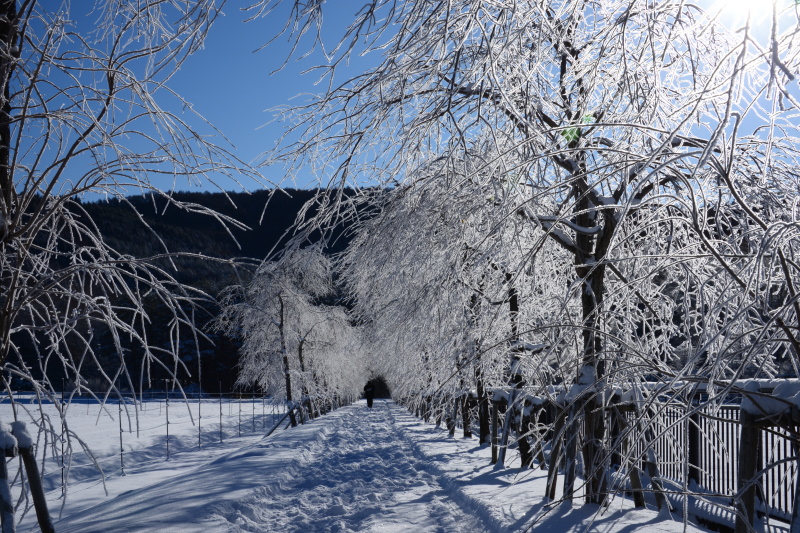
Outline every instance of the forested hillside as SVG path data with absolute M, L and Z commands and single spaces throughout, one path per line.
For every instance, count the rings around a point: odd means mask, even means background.
M 105 201 L 75 202 L 70 209 L 79 221 L 91 220 L 108 246 L 124 256 L 147 258 L 168 252 L 172 254 L 184 252 L 208 257 L 167 257 L 152 262 L 179 282 L 200 290 L 209 297 L 200 310 L 194 309 L 195 319 L 202 335 L 195 339 L 185 335 L 177 339 L 171 329 L 172 313 L 159 299 L 145 294 L 143 300 L 149 320 L 144 327 L 151 343 L 166 350 L 176 343 L 184 368 L 170 369 L 179 376 L 181 386 L 194 388 L 200 375 L 204 392 L 231 391 L 238 371 L 238 342 L 213 331 L 208 325 L 219 310 L 214 300 L 225 287 L 248 277 L 253 266 L 291 237 L 290 230 L 303 206 L 315 195 L 313 190 L 289 190 L 275 192 L 266 190 L 250 193 L 181 192 L 173 195 L 184 206 L 199 205 L 242 223 L 249 229 L 238 228 L 202 213 L 179 209 L 157 196 L 135 196 Z M 158 357 L 157 349 L 149 359 L 140 353 L 141 349 L 124 338 L 115 338 L 103 324 L 93 323 L 90 345 L 94 353 L 89 355 L 73 341 L 72 356 L 77 367 L 83 358 L 94 356 L 109 376 L 116 374 L 121 356 L 125 358 L 133 389 L 161 388 L 168 373 L 165 367 L 152 363 L 153 357 Z M 35 374 L 59 386 L 62 382 L 67 389 L 73 387 L 71 373 L 59 365 L 41 368 L 35 359 L 47 344 L 19 333 L 16 340 L 24 347 L 26 363 Z M 106 383 L 98 368 L 83 373 L 90 388 L 100 389 Z M 335 239 L 335 245 L 325 251 L 331 253 L 343 250 L 348 238 Z M 23 380 L 14 380 L 16 389 L 26 389 L 29 385 Z M 126 388 L 125 381 L 121 376 L 121 388 Z M 200 366 L 197 360 L 198 351 L 202 359 Z M 213 258 L 235 261 L 218 261 Z
M 244 258 L 261 259 L 291 236 L 286 233 L 294 223 L 301 208 L 314 195 L 313 191 L 288 189 L 284 192 L 260 191 L 251 193 L 181 192 L 174 195 L 180 201 L 190 205 L 195 204 L 211 209 L 222 215 L 233 218 L 247 226 L 247 230 L 226 226 L 221 221 L 203 214 L 179 209 L 173 205 L 167 206 L 163 198 L 148 196 L 132 196 L 123 201 L 115 199 L 107 201 L 88 202 L 81 204 L 97 226 L 105 241 L 119 252 L 137 257 L 146 257 L 167 251 L 196 253 L 224 259 Z M 179 269 L 172 274 L 179 280 L 214 294 L 226 286 L 234 274 L 231 268 L 208 260 L 183 259 L 177 263 Z M 342 251 L 344 241 L 337 241 L 337 246 L 328 251 Z M 138 221 L 138 214 L 142 215 L 150 230 Z

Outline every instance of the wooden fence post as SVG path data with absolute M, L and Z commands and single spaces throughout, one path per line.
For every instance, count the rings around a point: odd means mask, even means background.
M 656 413 L 649 409 L 642 411 L 639 406 L 634 406 L 633 411 L 635 414 L 635 421 L 633 428 L 636 432 L 632 437 L 639 438 L 644 438 L 645 447 L 642 459 L 644 469 L 649 477 L 652 490 L 656 498 L 657 506 L 659 510 L 663 509 L 672 510 L 672 507 L 667 498 L 661 481 L 655 449 L 656 435 L 652 426 Z M 645 419 L 645 413 L 651 413 L 651 418 L 649 421 Z M 632 477 L 632 484 L 635 479 Z
M 635 508 L 645 508 L 644 489 L 641 481 L 640 470 L 635 459 L 635 452 L 634 439 L 639 437 L 629 432 L 629 425 L 624 412 L 619 409 L 615 409 L 612 414 L 616 419 L 617 425 L 621 434 L 625 436 L 624 442 L 626 442 L 624 456 L 629 464 L 629 475 Z
M 458 396 L 454 396 L 453 401 L 452 411 L 450 416 L 445 417 L 446 426 L 447 426 L 450 437 L 454 437 L 456 426 L 456 422 L 458 410 L 459 402 L 460 401 Z
M 516 393 L 517 389 L 511 389 L 509 393 L 506 409 L 503 429 L 503 433 L 501 437 L 501 441 L 498 452 L 497 464 L 504 466 L 505 459 L 512 426 L 512 422 L 515 417 L 515 407 Z
M 556 487 L 557 481 L 562 444 L 564 439 L 563 430 L 566 422 L 566 418 L 571 418 L 572 414 L 571 410 L 564 409 L 556 415 L 555 426 L 552 435 L 550 460 L 546 490 L 546 497 L 551 501 L 555 500 Z
M 564 469 L 564 481 L 562 495 L 563 499 L 571 502 L 573 498 L 576 475 L 577 449 L 578 449 L 577 434 L 578 419 L 574 414 L 574 409 L 570 409 L 571 414 L 569 418 L 566 422 L 565 446 L 564 447 L 565 452 Z
M 800 447 L 796 440 L 792 439 L 792 451 L 795 458 L 795 486 L 794 499 L 792 503 L 792 513 L 790 525 L 790 533 L 800 533 L 800 453 L 798 453 Z M 787 427 L 790 431 L 797 430 L 797 423 L 800 418 L 800 411 L 797 406 L 792 406 L 789 421 L 787 421 Z
M 38 522 L 42 533 L 56 533 L 50 517 L 40 476 L 33 451 L 33 442 L 27 431 L 23 422 L 16 421 L 11 423 L 12 431 L 12 435 L 18 440 L 19 450 L 28 478 L 28 483 L 31 493 Z
M 797 447 L 795 447 L 795 454 L 797 458 L 795 464 L 796 471 L 795 490 L 793 505 L 793 511 L 791 519 L 790 533 L 800 533 L 800 457 L 797 457 Z
M 543 432 L 540 426 L 539 421 L 542 416 L 546 416 L 546 408 L 540 405 L 536 410 L 535 415 L 530 418 L 534 422 L 536 429 L 535 434 L 536 440 L 535 445 L 535 449 L 532 453 L 539 462 L 539 465 L 542 470 L 547 470 L 547 465 L 544 453 L 544 440 L 546 436 L 546 431 Z
M 15 533 L 14 511 L 10 488 L 8 482 L 8 473 L 6 461 L 6 457 L 14 457 L 17 453 L 17 447 L 12 448 L 6 448 L 1 455 L 0 460 L 0 526 L 2 529 L 2 533 Z
M 740 410 L 741 434 L 739 453 L 738 476 L 738 493 L 740 497 L 736 504 L 735 533 L 745 533 L 752 531 L 754 522 L 758 466 L 760 432 L 755 420 L 756 416 L 744 410 Z
M 471 419 L 470 415 L 471 407 L 472 400 L 470 392 L 465 392 L 462 397 L 462 418 L 463 438 L 467 439 L 472 437 L 471 424 Z
M 522 408 L 520 425 L 518 433 L 518 443 L 520 454 L 521 468 L 531 468 L 533 465 L 533 453 L 532 448 L 528 439 L 528 435 L 530 431 L 531 419 L 530 413 L 532 409 L 532 403 L 526 398 L 522 403 Z

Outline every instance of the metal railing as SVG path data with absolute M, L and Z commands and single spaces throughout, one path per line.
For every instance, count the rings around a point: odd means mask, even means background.
M 654 404 L 647 416 L 655 437 L 652 446 L 656 455 L 660 477 L 681 487 L 685 486 L 711 497 L 720 497 L 731 502 L 739 489 L 738 471 L 741 436 L 740 409 L 738 404 L 703 407 L 666 403 Z M 760 476 L 757 494 L 759 512 L 773 518 L 789 522 L 793 511 L 797 478 L 797 434 L 794 428 L 772 427 L 760 429 L 760 450 L 758 461 Z M 643 457 L 646 442 L 640 441 L 633 446 L 635 457 Z
M 626 435 L 614 434 L 613 407 L 607 410 L 607 436 L 613 463 L 619 464 L 626 453 L 640 471 L 644 471 L 649 449 L 654 452 L 658 473 L 666 491 L 694 494 L 715 506 L 721 506 L 733 511 L 741 489 L 739 485 L 739 460 L 742 431 L 740 397 L 732 394 L 720 403 L 709 402 L 704 394 L 690 402 L 681 397 L 667 395 L 653 397 L 635 410 L 627 406 L 624 415 L 629 422 Z M 759 424 L 757 470 L 756 511 L 763 516 L 785 522 L 791 521 L 795 503 L 800 455 L 798 427 L 766 424 Z M 535 433 L 549 440 L 553 437 L 553 426 L 549 423 L 546 428 L 530 428 L 528 436 L 532 443 L 536 438 Z M 545 400 L 546 405 L 534 419 L 540 420 L 543 413 L 549 421 L 555 420 L 560 408 Z M 504 424 L 504 413 L 500 408 L 496 424 L 501 432 Z M 517 401 L 521 403 L 524 398 L 536 398 L 523 393 Z

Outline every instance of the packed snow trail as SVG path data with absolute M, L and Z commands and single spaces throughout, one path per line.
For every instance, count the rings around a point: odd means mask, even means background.
M 279 430 L 269 437 L 213 460 L 188 473 L 184 473 L 154 485 L 122 493 L 106 503 L 76 512 L 55 524 L 59 533 L 156 532 L 301 532 L 305 533 L 367 531 L 388 533 L 397 531 L 445 533 L 491 531 L 479 518 L 459 508 L 433 471 L 426 469 L 425 459 L 403 433 L 394 418 L 407 412 L 390 401 L 376 401 L 372 410 L 363 401 L 335 411 L 307 424 L 285 431 Z
M 265 486 L 254 497 L 234 505 L 227 517 L 236 527 L 233 531 L 264 532 L 348 532 L 352 531 L 389 532 L 407 531 L 420 532 L 469 532 L 487 530 L 474 517 L 461 510 L 436 477 L 414 453 L 413 449 L 400 433 L 391 412 L 398 407 L 377 400 L 372 410 L 362 404 L 346 411 L 336 432 L 328 436 L 319 452 L 288 479 Z

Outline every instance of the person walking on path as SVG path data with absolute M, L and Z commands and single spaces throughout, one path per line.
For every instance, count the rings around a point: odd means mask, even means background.
M 369 408 L 373 408 L 374 390 L 372 383 L 368 382 L 364 388 L 364 395 L 367 401 L 367 405 Z

